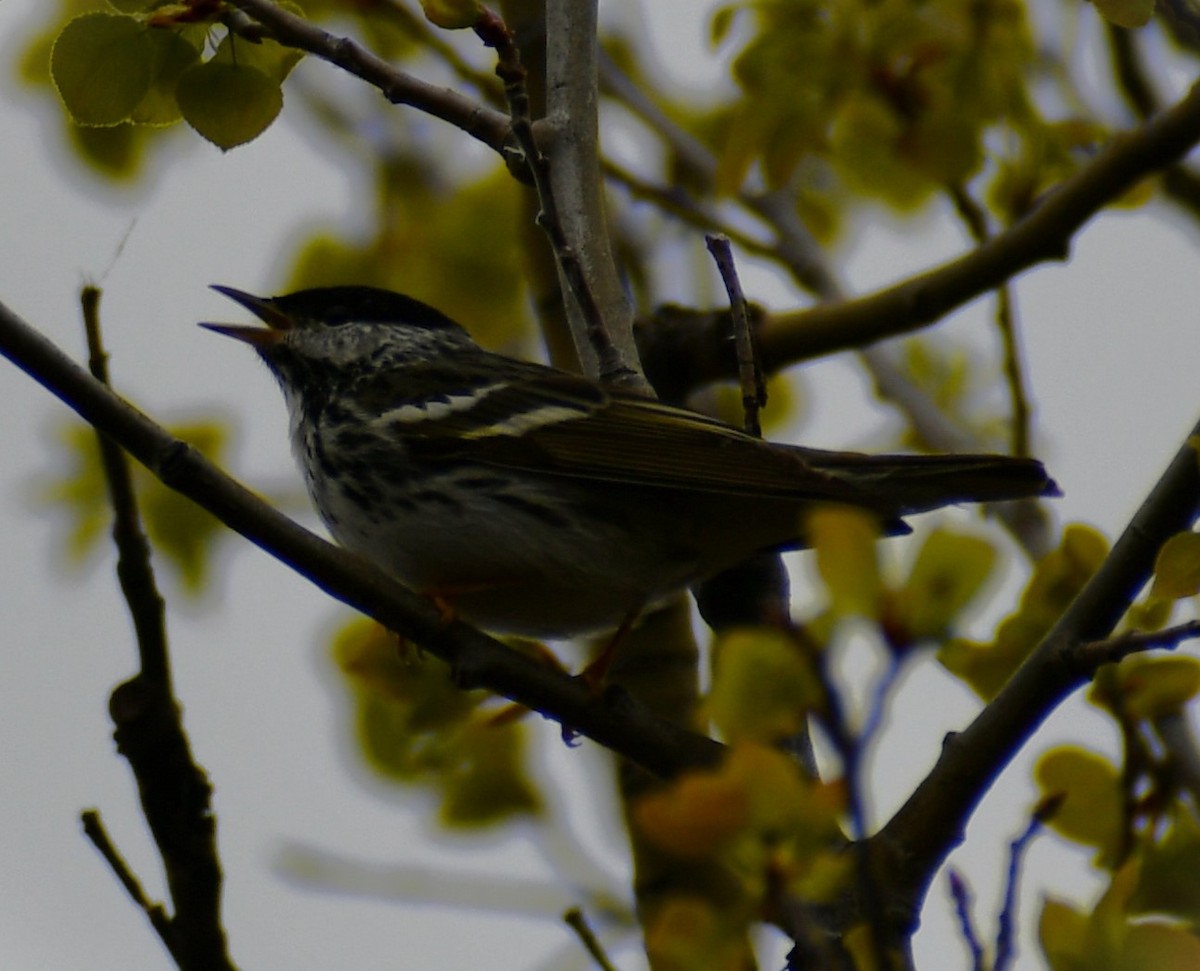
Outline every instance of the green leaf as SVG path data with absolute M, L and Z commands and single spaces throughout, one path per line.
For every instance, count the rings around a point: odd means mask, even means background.
M 1188 530 L 1171 536 L 1160 550 L 1155 563 L 1155 574 L 1150 596 L 1154 599 L 1175 600 L 1196 595 L 1200 590 L 1200 534 Z
M 978 593 L 990 577 L 995 563 L 996 551 L 987 540 L 938 528 L 931 532 L 919 552 L 908 579 L 894 600 L 894 616 L 901 632 L 909 641 L 942 638 L 959 614 Z
M 199 593 L 207 582 L 213 542 L 225 532 L 219 520 L 161 482 L 141 466 L 131 462 L 130 472 L 141 517 L 150 543 L 176 569 L 186 592 Z M 69 463 L 67 474 L 49 485 L 44 494 L 51 503 L 63 505 L 69 516 L 67 552 L 76 561 L 90 554 L 105 536 L 113 517 L 94 431 L 90 426 L 74 424 L 66 426 L 64 437 Z M 218 462 L 225 448 L 228 432 L 216 422 L 197 422 L 171 428 L 171 432 Z
M 130 115 L 134 123 L 152 126 L 165 126 L 177 123 L 183 118 L 176 97 L 176 87 L 183 72 L 196 63 L 200 56 L 200 51 L 177 32 L 156 30 L 149 33 L 153 51 L 152 62 L 152 81 L 146 95 Z
M 525 734 L 520 724 L 511 723 L 502 725 L 476 721 L 467 726 L 456 740 L 454 763 L 440 782 L 442 800 L 439 816 L 445 826 L 460 828 L 491 825 L 516 816 L 536 815 L 542 808 L 540 796 L 525 771 Z
M 65 26 L 54 45 L 51 56 L 51 76 L 64 104 L 77 124 L 88 126 L 111 126 L 127 120 L 149 91 L 153 74 L 152 64 L 154 52 L 147 28 L 131 17 L 102 13 L 91 13 L 75 18 Z
M 1147 847 L 1137 887 L 1130 902 L 1131 911 L 1135 914 L 1165 914 L 1185 920 L 1195 926 L 1200 926 L 1200 857 L 1200 829 L 1195 818 L 1184 807 L 1180 807 L 1167 834 L 1162 840 Z
M 808 714 L 820 705 L 821 691 L 811 665 L 792 638 L 777 630 L 743 628 L 723 633 L 714 645 L 715 670 L 712 688 L 706 706 L 711 718 L 727 742 L 732 744 L 744 740 L 771 743 L 793 736 L 804 728 Z
M 426 18 L 436 26 L 445 29 L 465 29 L 473 27 L 480 19 L 483 14 L 482 6 L 475 0 L 420 0 L 421 7 Z
M 441 820 L 446 826 L 473 827 L 495 823 L 519 814 L 537 814 L 543 803 L 525 768 L 524 727 L 517 723 L 497 723 L 479 712 L 484 693 L 463 691 L 455 683 L 447 663 L 423 654 L 374 622 L 357 616 L 336 633 L 332 647 L 334 660 L 352 690 L 355 722 L 361 754 L 370 768 L 393 783 L 423 786 L 439 794 Z
M 1148 23 L 1152 16 L 1154 11 L 1156 0 L 1092 0 L 1093 5 L 1104 18 L 1118 26 L 1128 28 L 1135 28 L 1143 26 Z
M 252 43 L 231 32 L 221 41 L 211 59 L 212 63 L 223 64 L 257 69 L 280 85 L 303 56 L 304 52 L 281 44 L 269 38 L 263 38 L 259 43 Z M 299 14 L 299 9 L 290 11 Z
M 737 16 L 741 11 L 742 7 L 731 4 L 717 8 L 714 12 L 710 22 L 709 39 L 712 46 L 717 47 L 727 38 Z
M 1168 657 L 1132 656 L 1122 660 L 1116 673 L 1121 693 L 1123 710 L 1137 718 L 1152 719 L 1179 713 L 1185 704 L 1200 692 L 1200 660 L 1186 656 Z
M 1111 867 L 1119 858 L 1125 831 L 1125 802 L 1118 771 L 1105 758 L 1080 748 L 1064 746 L 1052 750 L 1042 756 L 1035 768 L 1035 777 L 1044 798 L 1063 796 L 1062 802 L 1047 824 L 1065 838 L 1097 849 L 1100 866 Z
M 1091 527 L 1074 524 L 1065 529 L 1061 546 L 1040 559 L 1022 596 L 1018 612 L 1003 620 L 992 643 L 970 641 L 959 637 L 944 644 L 938 653 L 938 660 L 950 671 L 962 679 L 984 700 L 990 700 L 1037 645 L 1073 598 L 1103 561 L 1107 553 L 1107 540 Z
M 815 552 L 817 568 L 828 590 L 834 612 L 843 616 L 856 615 L 871 619 L 879 618 L 883 587 L 878 568 L 876 544 L 879 534 L 878 521 L 868 513 L 842 506 L 821 506 L 808 515 L 805 524 L 806 536 Z
M 279 114 L 283 100 L 280 84 L 258 69 L 214 60 L 189 68 L 180 76 L 176 91 L 176 97 L 184 118 L 199 134 L 224 151 L 253 140 L 267 128 Z

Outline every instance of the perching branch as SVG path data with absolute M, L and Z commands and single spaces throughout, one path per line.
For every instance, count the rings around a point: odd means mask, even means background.
M 0 352 L 130 454 L 166 485 L 188 497 L 233 529 L 340 601 L 356 609 L 451 664 L 459 683 L 465 687 L 484 687 L 540 713 L 663 776 L 716 763 L 722 750 L 720 744 L 655 716 L 627 695 L 611 691 L 599 698 L 583 683 L 517 652 L 460 621 L 447 622 L 441 610 L 362 559 L 321 539 L 275 510 L 92 377 L 6 307 L 0 303 Z

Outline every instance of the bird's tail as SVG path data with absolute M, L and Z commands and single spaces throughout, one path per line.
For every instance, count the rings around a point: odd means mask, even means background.
M 1042 496 L 1052 497 L 1061 495 L 1061 491 L 1040 462 L 1033 459 L 984 454 L 919 455 L 870 455 L 848 452 L 832 452 L 803 449 L 803 457 L 813 468 L 851 482 L 866 493 L 879 496 L 882 509 L 890 506 L 898 517 L 963 502 L 995 502 Z

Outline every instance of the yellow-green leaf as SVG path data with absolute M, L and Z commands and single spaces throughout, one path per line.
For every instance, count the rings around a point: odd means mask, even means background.
M 1200 534 L 1188 530 L 1171 536 L 1160 550 L 1156 559 L 1154 579 L 1151 590 L 1151 598 L 1174 600 L 1196 595 L 1200 590 Z
M 446 29 L 464 29 L 473 27 L 479 20 L 483 12 L 481 5 L 475 0 L 420 0 L 425 17 L 436 26 Z
M 445 825 L 457 828 L 468 828 L 494 824 L 518 816 L 536 815 L 541 810 L 541 800 L 525 770 L 525 727 L 518 723 L 496 724 L 473 720 L 456 739 L 453 763 L 439 784 L 442 798 L 439 815 Z
M 1118 681 L 1125 711 L 1137 718 L 1153 719 L 1178 713 L 1200 690 L 1200 660 L 1187 656 L 1166 657 L 1132 656 L 1124 659 L 1118 667 Z
M 817 568 L 828 590 L 835 613 L 876 619 L 879 615 L 883 588 L 878 569 L 876 543 L 879 533 L 878 521 L 867 512 L 842 506 L 823 506 L 811 511 L 805 523 L 806 535 L 815 552 Z
M 900 632 L 910 641 L 942 638 L 959 614 L 978 593 L 991 575 L 997 554 L 990 543 L 980 538 L 939 528 L 930 533 L 918 554 L 908 579 L 893 600 L 894 618 Z
M 1092 0 L 1093 4 L 1101 15 L 1110 22 L 1120 27 L 1133 28 L 1144 26 L 1152 17 L 1156 0 Z
M 1146 847 L 1137 887 L 1130 901 L 1131 912 L 1135 914 L 1166 914 L 1187 921 L 1193 926 L 1200 926 L 1200 830 L 1196 820 L 1186 808 L 1180 807 L 1175 814 L 1170 828 L 1163 839 Z
M 1035 768 L 1035 777 L 1044 798 L 1061 796 L 1062 800 L 1047 824 L 1062 836 L 1097 849 L 1099 865 L 1112 866 L 1118 858 L 1122 846 L 1125 829 L 1125 803 L 1118 771 L 1104 758 L 1079 748 L 1063 746 L 1052 750 L 1042 756 Z
M 152 80 L 146 95 L 131 113 L 131 119 L 134 123 L 155 126 L 171 125 L 181 120 L 182 115 L 176 99 L 176 87 L 181 74 L 199 59 L 200 51 L 176 31 L 155 30 L 149 33 L 152 49 Z
M 745 907 L 724 907 L 719 910 L 699 894 L 691 895 L 681 892 L 669 896 L 654 911 L 644 917 L 644 944 L 650 965 L 658 971 L 739 971 L 751 966 L 746 937 L 752 916 Z
M 1044 901 L 1039 918 L 1038 933 L 1040 945 L 1052 971 L 1086 971 L 1081 963 L 1088 932 L 1088 917 L 1065 902 L 1049 898 Z
M 231 65 L 237 67 L 256 69 L 280 85 L 303 57 L 303 52 L 292 47 L 284 46 L 269 38 L 263 38 L 257 43 L 252 43 L 231 32 L 221 41 L 211 59 L 211 63 Z M 299 9 L 288 11 L 299 14 Z
M 77 124 L 88 126 L 112 126 L 126 120 L 149 91 L 153 75 L 153 46 L 146 27 L 131 17 L 102 13 L 91 13 L 75 18 L 64 27 L 54 45 L 51 56 L 51 74 L 62 101 Z
M 141 466 L 131 462 L 130 472 L 143 524 L 152 547 L 175 567 L 186 591 L 194 593 L 202 590 L 207 580 L 211 549 L 216 538 L 224 533 L 219 521 L 188 499 L 168 488 Z M 49 502 L 63 505 L 69 517 L 67 551 L 72 558 L 81 559 L 92 552 L 105 534 L 112 520 L 112 512 L 94 430 L 89 425 L 71 424 L 66 427 L 63 438 L 67 449 L 69 466 L 64 476 L 50 484 L 45 493 Z M 210 458 L 218 460 L 225 447 L 228 435 L 226 429 L 214 422 L 197 422 L 171 428 L 172 433 L 191 444 Z
M 221 62 L 211 61 L 188 68 L 180 77 L 176 90 L 176 97 L 184 118 L 200 134 L 224 151 L 252 140 L 264 131 L 276 118 L 282 107 L 282 93 L 279 83 L 256 68 Z
M 792 638 L 780 631 L 762 628 L 732 630 L 722 635 L 714 646 L 715 670 L 712 689 L 707 700 L 707 711 L 726 741 L 733 743 L 744 740 L 770 743 L 793 736 L 805 727 L 808 714 L 820 704 L 821 692 L 811 665 Z
M 948 642 L 938 651 L 938 659 L 947 669 L 962 679 L 985 700 L 990 700 L 1045 635 L 1077 593 L 1099 566 L 1107 553 L 1107 541 L 1095 530 L 1079 524 L 1066 527 L 1061 545 L 1039 561 L 1022 597 L 1018 612 L 1003 620 L 992 643 L 955 639 Z

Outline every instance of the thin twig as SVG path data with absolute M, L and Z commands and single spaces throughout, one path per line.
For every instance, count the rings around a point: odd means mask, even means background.
M 854 854 L 856 888 L 859 906 L 856 918 L 865 921 L 869 930 L 871 953 L 877 967 L 886 968 L 890 963 L 887 956 L 889 937 L 881 888 L 876 876 L 876 864 L 867 835 L 866 807 L 863 791 L 862 769 L 864 750 L 860 740 L 850 728 L 841 696 L 832 683 L 828 668 L 828 652 L 822 650 L 803 627 L 793 626 L 791 630 L 794 642 L 811 667 L 820 690 L 820 708 L 814 713 L 824 728 L 841 762 L 847 802 L 846 812 L 849 822 L 850 852 Z
M 955 911 L 961 934 L 971 953 L 973 971 L 986 971 L 984 951 L 975 927 L 971 911 L 972 902 L 970 888 L 963 876 L 955 868 L 950 868 L 947 875 L 950 894 L 955 906 Z
M 97 432 L 114 517 L 113 536 L 118 553 L 117 575 L 134 623 L 141 666 L 139 673 L 113 690 L 109 705 L 119 752 L 126 758 L 137 782 L 142 809 L 162 860 L 175 915 L 169 919 L 163 914 L 169 934 L 168 946 L 180 968 L 189 971 L 233 970 L 220 913 L 222 874 L 217 850 L 210 787 L 204 771 L 193 760 L 177 702 L 171 690 L 164 604 L 155 580 L 126 457 L 117 442 Z M 88 285 L 80 292 L 92 374 L 99 386 L 107 391 L 108 372 L 99 319 L 100 289 Z M 154 923 L 161 936 L 161 923 Z
M 1195 808 L 1200 809 L 1200 750 L 1188 719 L 1183 712 L 1160 716 L 1154 720 L 1154 729 L 1167 754 L 1175 783 L 1190 794 Z
M 1003 371 L 1007 381 L 1012 412 L 1011 453 L 1018 456 L 1027 456 L 1029 452 L 1031 413 L 1015 319 L 1015 298 L 1011 284 L 1006 282 L 997 288 L 996 321 L 1003 349 Z M 991 236 L 985 211 L 963 185 L 954 185 L 948 190 L 956 209 L 977 244 L 984 244 Z
M 1062 804 L 1062 797 L 1051 797 L 1043 802 L 1036 808 L 1023 832 L 1010 843 L 1009 861 L 1002 905 L 998 920 L 995 958 L 992 971 L 1006 971 L 1015 959 L 1017 895 L 1022 860 L 1027 847 L 1041 830 L 1044 824 L 1052 818 Z
M 1129 631 L 1110 639 L 1081 643 L 1075 647 L 1073 660 L 1085 673 L 1090 674 L 1104 664 L 1117 662 L 1129 655 L 1155 649 L 1175 649 L 1182 641 L 1200 637 L 1200 621 L 1193 620 L 1179 625 L 1152 632 Z
M 119 447 L 103 435 L 97 434 L 97 441 L 114 516 L 112 533 L 118 556 L 118 577 L 135 626 L 141 674 L 168 694 L 172 691 L 165 622 L 165 605 L 157 587 L 150 560 L 150 546 L 143 530 L 126 457 Z M 99 317 L 100 289 L 86 285 L 81 291 L 80 298 L 89 355 L 89 370 L 95 379 L 108 386 L 107 354 L 103 346 Z
M 283 45 L 308 52 L 342 69 L 379 89 L 391 103 L 409 105 L 450 123 L 502 155 L 510 135 L 508 118 L 501 112 L 483 105 L 449 88 L 430 84 L 397 69 L 350 38 L 335 36 L 301 17 L 292 14 L 269 0 L 227 0 L 230 4 L 244 12 L 268 30 L 272 38 Z
M 776 259 L 778 251 L 774 243 L 756 238 L 737 228 L 679 185 L 662 185 L 643 178 L 612 159 L 602 159 L 602 167 L 605 177 L 626 189 L 633 198 L 653 202 L 659 210 L 673 215 L 681 221 L 706 232 L 724 235 L 745 252 L 768 259 Z
M 746 299 L 742 290 L 728 237 L 717 235 L 706 235 L 705 241 L 717 267 L 729 298 L 737 358 L 738 378 L 742 398 L 744 430 L 753 437 L 762 438 L 762 432 L 759 412 L 767 403 L 766 384 L 755 346 L 754 331 L 749 316 Z
M 603 947 L 588 923 L 582 909 L 577 907 L 567 910 L 563 915 L 563 920 L 578 936 L 585 949 L 602 971 L 616 971 L 615 967 L 611 962 Z
M 113 843 L 97 809 L 83 810 L 80 817 L 84 833 L 105 860 L 131 899 L 143 912 L 169 953 L 182 966 L 174 947 L 171 921 L 161 904 L 151 901 L 145 893 L 139 881 Z

